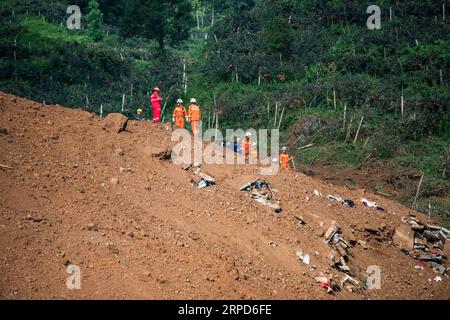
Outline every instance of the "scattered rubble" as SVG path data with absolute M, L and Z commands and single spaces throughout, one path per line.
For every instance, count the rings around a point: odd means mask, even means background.
M 447 269 L 444 265 L 444 260 L 448 260 L 448 253 L 445 253 L 444 250 L 449 241 L 449 231 L 445 228 L 438 226 L 424 224 L 413 216 L 405 216 L 400 219 L 404 224 L 397 228 L 393 237 L 393 242 L 406 254 L 424 263 L 428 263 L 432 268 L 443 274 L 447 273 Z
M 385 211 L 385 209 L 377 204 L 378 203 L 365 199 L 361 199 L 361 203 L 362 202 L 364 206 L 374 208 L 380 211 Z
M 274 192 L 271 188 L 270 184 L 268 180 L 262 180 L 258 178 L 258 179 L 249 182 L 245 184 L 240 187 L 240 191 L 250 192 L 250 197 L 256 201 L 262 204 L 262 205 L 270 207 L 274 212 L 278 213 L 282 211 L 281 207 L 276 199 Z
M 344 205 L 351 207 L 355 207 L 353 200 L 347 199 L 345 199 L 337 195 L 328 195 L 327 198 L 332 201 L 337 201 Z

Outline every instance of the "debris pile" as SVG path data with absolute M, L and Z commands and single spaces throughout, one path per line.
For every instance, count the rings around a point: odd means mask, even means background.
M 355 207 L 354 201 L 350 199 L 346 199 L 341 197 L 337 195 L 327 195 L 328 199 L 332 201 L 337 201 L 344 205 L 351 207 Z
M 189 166 L 186 170 L 192 169 L 193 174 L 198 178 L 194 179 L 191 179 L 191 184 L 193 187 L 197 187 L 198 189 L 202 189 L 211 186 L 215 185 L 216 183 L 215 179 L 208 175 L 203 173 L 201 170 L 200 165 L 194 165 L 193 167 Z
M 344 273 L 344 275 L 338 283 L 334 282 L 334 278 L 338 278 L 338 275 L 332 275 L 328 272 L 324 272 L 329 275 L 322 273 L 317 277 L 313 278 L 318 282 L 320 286 L 326 288 L 328 293 L 336 292 L 345 289 L 348 291 L 361 293 L 365 291 L 366 286 L 362 281 L 357 279 L 348 265 L 349 257 L 348 249 L 356 244 L 356 241 L 347 241 L 342 235 L 342 229 L 334 220 L 331 226 L 324 235 L 324 242 L 331 247 L 332 251 L 328 257 L 333 261 L 330 267 Z M 309 263 L 309 256 L 302 253 L 304 252 L 298 252 L 297 257 L 306 264 L 305 259 Z
M 405 224 L 396 229 L 393 239 L 394 243 L 406 254 L 416 259 L 429 264 L 434 269 L 443 274 L 447 273 L 447 269 L 444 265 L 444 260 L 448 259 L 449 251 L 448 253 L 450 231 L 445 228 L 439 226 L 424 224 L 413 216 L 405 216 L 400 219 Z
M 278 213 L 282 211 L 282 209 L 277 200 L 268 180 L 262 180 L 260 178 L 249 182 L 245 184 L 240 187 L 240 191 L 250 192 L 250 197 L 256 201 L 262 204 L 262 205 L 270 207 L 274 212 Z
M 374 208 L 380 211 L 385 211 L 385 209 L 377 204 L 376 202 L 365 199 L 361 199 L 361 201 L 364 206 Z

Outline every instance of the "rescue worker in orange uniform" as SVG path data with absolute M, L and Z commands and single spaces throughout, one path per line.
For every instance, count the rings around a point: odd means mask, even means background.
M 285 169 L 290 169 L 290 166 L 289 161 L 290 161 L 294 158 L 290 157 L 287 153 L 288 149 L 285 145 L 282 149 L 282 152 L 280 156 L 279 162 L 282 168 Z
M 197 135 L 200 131 L 201 121 L 201 113 L 200 108 L 197 104 L 197 102 L 195 98 L 191 98 L 190 103 L 191 101 L 191 105 L 189 106 L 188 115 L 188 120 L 190 121 L 193 133 Z
M 187 114 L 186 110 L 182 104 L 184 102 L 180 99 L 177 100 L 177 105 L 174 110 L 173 113 L 173 118 L 172 120 L 177 128 L 183 128 L 184 130 L 185 124 L 185 118 L 187 118 Z
M 242 144 L 242 151 L 245 157 L 245 159 L 248 159 L 252 148 L 252 143 L 250 139 L 251 137 L 251 133 L 249 132 L 247 132 Z

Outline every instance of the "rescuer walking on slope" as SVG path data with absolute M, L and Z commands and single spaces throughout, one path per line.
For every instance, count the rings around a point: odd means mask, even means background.
M 160 122 L 161 110 L 161 105 L 162 99 L 159 95 L 160 90 L 157 86 L 155 89 L 154 87 L 153 93 L 151 96 L 151 103 L 153 111 L 153 123 L 158 123 Z
M 177 105 L 174 110 L 173 113 L 173 118 L 172 120 L 177 128 L 184 128 L 185 126 L 185 118 L 187 118 L 187 114 L 186 110 L 182 104 L 184 102 L 180 99 L 177 100 Z
M 194 134 L 198 134 L 200 132 L 201 118 L 201 113 L 200 108 L 197 104 L 197 102 L 195 98 L 190 99 L 191 104 L 189 107 L 188 114 L 188 118 L 191 124 L 192 130 Z
M 290 169 L 289 161 L 290 161 L 294 158 L 290 157 L 287 153 L 288 149 L 285 145 L 281 150 L 282 152 L 280 156 L 280 161 L 279 159 L 280 164 L 283 169 Z

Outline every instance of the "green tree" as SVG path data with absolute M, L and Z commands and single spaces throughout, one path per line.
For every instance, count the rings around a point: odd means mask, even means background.
M 96 41 L 98 41 L 102 39 L 104 35 L 103 22 L 103 15 L 101 11 L 100 10 L 98 2 L 95 0 L 90 0 L 88 8 L 87 23 L 88 21 L 87 27 L 88 33 L 91 38 Z
M 294 37 L 292 29 L 287 20 L 281 17 L 275 17 L 267 24 L 265 28 L 263 33 L 265 39 L 268 44 L 270 49 L 276 52 L 285 53 L 289 53 L 291 45 L 294 40 Z
M 126 5 L 121 27 L 121 32 L 123 36 L 134 36 L 136 35 L 155 40 L 158 42 L 160 49 L 164 49 L 166 39 L 173 42 L 185 40 L 189 37 L 189 31 L 193 23 L 192 10 L 191 3 L 187 0 L 170 0 L 166 1 L 156 0 L 130 0 Z

